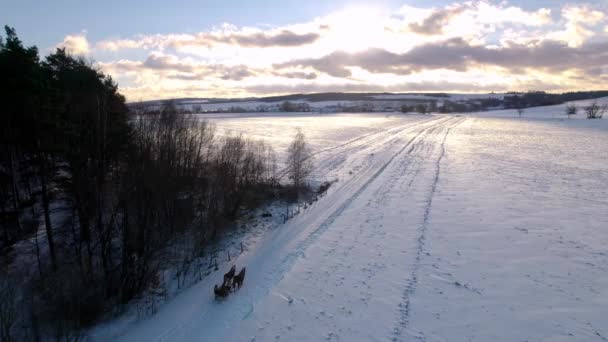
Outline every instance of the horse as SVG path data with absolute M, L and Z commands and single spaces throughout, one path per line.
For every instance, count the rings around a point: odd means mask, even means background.
M 222 286 L 226 286 L 230 287 L 230 283 L 232 280 L 235 274 L 236 270 L 236 265 L 233 265 L 228 272 L 224 274 L 224 280 Z
M 236 289 L 238 285 L 238 289 L 239 288 L 242 286 L 245 276 L 246 269 L 244 266 L 239 273 L 235 276 L 234 275 L 233 285 L 234 289 Z

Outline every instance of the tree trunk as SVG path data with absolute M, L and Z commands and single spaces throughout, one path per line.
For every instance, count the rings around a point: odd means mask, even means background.
M 10 153 L 11 180 L 12 199 L 13 209 L 16 215 L 17 225 L 20 232 L 22 228 L 20 219 L 19 210 L 20 195 L 18 187 L 18 177 L 17 165 L 16 147 L 12 147 Z
M 51 259 L 52 269 L 57 271 L 57 264 L 53 234 L 52 224 L 50 214 L 50 203 L 48 195 L 46 172 L 44 165 L 46 160 L 42 160 L 40 172 L 41 188 L 44 216 L 45 222 L 45 226 L 49 248 L 49 251 Z

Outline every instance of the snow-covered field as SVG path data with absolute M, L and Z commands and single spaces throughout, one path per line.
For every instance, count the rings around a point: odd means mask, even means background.
M 558 105 L 550 106 L 533 107 L 524 109 L 522 116 L 522 118 L 536 119 L 586 119 L 586 116 L 584 112 L 584 107 L 596 102 L 599 105 L 604 105 L 608 104 L 608 97 L 604 97 L 602 98 L 588 100 L 574 101 Z M 500 110 L 496 110 L 474 113 L 475 116 L 494 117 L 505 117 L 510 118 L 519 117 L 516 109 L 502 109 Z M 570 104 L 576 105 L 578 109 L 578 115 L 573 115 L 569 118 L 565 113 L 566 107 Z M 604 118 L 608 115 L 607 113 Z
M 327 115 L 215 116 L 211 119 L 222 132 L 239 132 L 271 142 L 282 156 L 297 127 L 302 127 L 316 155 L 315 178 L 339 179 L 326 195 L 287 223 L 270 231 L 236 260 L 237 267 L 248 267 L 244 287 L 219 303 L 213 297 L 212 284 L 221 283 L 222 272 L 216 272 L 166 303 L 154 316 L 128 324 L 107 323 L 91 331 L 92 340 L 155 341 L 608 341 L 608 120 L 564 120 L 563 108 L 528 109 L 521 120 L 513 114 L 488 112 L 469 116 L 432 115 L 428 116 L 371 114 Z
M 263 140 L 271 145 L 277 153 L 280 166 L 284 165 L 288 146 L 299 128 L 304 132 L 311 149 L 319 162 L 316 169 L 316 178 L 323 178 L 330 179 L 333 175 L 327 175 L 331 171 L 350 171 L 339 168 L 330 168 L 328 164 L 340 164 L 349 151 L 356 150 L 370 139 L 378 140 L 403 127 L 419 121 L 429 120 L 428 116 L 408 115 L 388 113 L 368 114 L 353 114 L 273 113 L 266 114 L 216 114 L 199 116 L 215 124 L 220 135 L 243 134 L 249 137 Z M 341 145 L 345 145 L 345 149 L 340 149 Z
M 446 96 L 411 94 L 400 94 L 378 95 L 373 96 L 374 98 L 379 99 L 391 99 L 393 100 L 400 99 L 413 100 L 411 99 L 425 100 L 432 99 L 441 100 L 460 101 L 464 100 L 485 99 L 490 98 L 503 99 L 506 94 L 500 93 L 476 94 L 461 94 L 454 93 L 450 94 L 446 94 Z

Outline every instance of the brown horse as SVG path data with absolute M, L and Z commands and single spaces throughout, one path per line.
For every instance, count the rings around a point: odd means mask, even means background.
M 226 286 L 229 287 L 231 286 L 231 282 L 235 274 L 236 271 L 236 267 L 237 266 L 233 265 L 228 272 L 224 274 L 224 280 L 222 286 L 222 287 Z
M 245 276 L 246 269 L 244 266 L 239 273 L 235 276 L 234 277 L 233 284 L 234 289 L 236 289 L 238 285 L 238 289 L 239 288 L 242 286 Z

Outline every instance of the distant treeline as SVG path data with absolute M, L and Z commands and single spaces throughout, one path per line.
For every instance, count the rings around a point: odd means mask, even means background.
M 441 101 L 435 100 L 425 103 L 421 103 L 413 105 L 401 105 L 401 111 L 405 113 L 409 112 L 426 113 L 434 112 L 443 113 L 460 113 L 482 111 L 497 109 L 522 109 L 532 107 L 556 105 L 574 101 L 593 99 L 608 96 L 608 91 L 590 91 L 570 92 L 558 94 L 547 93 L 542 91 L 532 91 L 524 93 L 512 93 L 505 95 L 503 99 L 496 97 L 492 97 L 459 101 L 451 101 L 447 99 Z
M 558 94 L 547 93 L 542 91 L 533 91 L 520 94 L 506 95 L 504 98 L 504 107 L 508 109 L 511 108 L 523 108 L 556 105 L 574 101 L 593 99 L 608 96 L 608 91 L 588 91 L 570 92 Z
M 159 282 L 159 270 L 171 261 L 188 270 L 193 260 L 208 253 L 206 247 L 221 229 L 241 216 L 244 209 L 254 208 L 280 192 L 276 174 L 276 159 L 272 148 L 262 142 L 239 136 L 217 137 L 213 125 L 186 115 L 179 115 L 172 102 L 165 102 L 157 115 L 131 115 L 114 81 L 83 59 L 72 57 L 61 48 L 41 60 L 36 47 L 24 47 L 13 29 L 6 27 L 6 37 L 0 41 L 0 102 L 3 106 L 0 122 L 0 256 L 3 265 L 0 274 L 0 340 L 78 339 L 81 329 L 92 323 L 103 313 L 117 308 Z
M 206 98 L 202 103 L 200 98 L 177 98 L 172 100 L 181 105 L 195 105 L 203 103 L 214 104 L 220 104 L 225 103 L 230 104 L 234 104 L 238 107 L 238 102 L 245 102 L 252 101 L 270 103 L 287 102 L 299 102 L 304 101 L 311 102 L 334 101 L 376 101 L 378 96 L 395 95 L 405 95 L 426 96 L 430 99 L 435 98 L 448 98 L 450 94 L 442 93 L 359 93 L 328 92 L 324 93 L 293 94 L 262 97 L 240 98 Z M 136 104 L 145 107 L 149 107 L 159 102 L 156 100 L 151 100 L 149 101 L 142 101 Z M 386 98 L 381 101 L 403 101 L 399 98 Z M 423 98 L 418 100 L 424 101 Z M 407 100 L 412 102 L 412 99 Z M 133 106 L 135 103 L 131 103 Z
M 590 99 L 608 96 L 608 91 L 585 91 L 556 94 L 539 91 L 531 91 L 523 93 L 512 92 L 499 96 L 490 94 L 481 98 L 459 99 L 451 99 L 450 94 L 440 93 L 418 93 L 416 98 L 402 98 L 396 97 L 378 98 L 379 95 L 408 95 L 406 94 L 380 93 L 328 93 L 296 94 L 256 98 L 232 99 L 208 99 L 203 103 L 196 99 L 178 99 L 174 100 L 180 114 L 201 113 L 239 113 L 262 112 L 307 112 L 312 111 L 335 112 L 379 112 L 396 111 L 426 113 L 430 112 L 447 113 L 458 113 L 482 111 L 497 109 L 521 109 L 530 107 L 562 104 L 567 102 Z M 159 101 L 145 101 L 129 104 L 130 108 L 139 112 L 160 114 Z M 239 104 L 248 101 L 262 102 L 254 107 Z M 331 101 L 337 103 L 320 106 L 314 102 Z M 215 109 L 203 109 L 205 104 L 216 104 Z M 220 107 L 221 104 L 226 104 L 225 108 Z
M 391 93 L 354 93 L 332 92 L 325 93 L 296 94 L 273 96 L 256 99 L 256 101 L 267 102 L 296 101 L 322 102 L 323 101 L 368 101 L 377 99 L 377 96 L 386 95 L 414 95 L 434 97 L 449 97 L 449 95 L 444 93 L 397 93 L 399 94 Z M 388 99 L 385 101 L 390 101 L 392 99 Z M 393 99 L 396 101 L 401 99 Z

